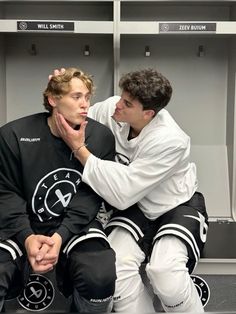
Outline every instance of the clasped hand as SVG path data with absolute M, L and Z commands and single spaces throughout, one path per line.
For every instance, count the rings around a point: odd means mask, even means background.
M 60 234 L 55 233 L 50 237 L 42 235 L 30 235 L 25 241 L 25 246 L 29 262 L 34 272 L 39 273 L 45 273 L 53 269 L 58 261 L 62 240 Z

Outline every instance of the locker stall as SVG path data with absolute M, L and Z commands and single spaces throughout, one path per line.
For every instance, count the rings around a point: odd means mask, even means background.
M 113 93 L 113 39 L 112 35 L 113 29 L 113 11 L 112 2 L 68 1 L 58 1 L 2 1 L 0 13 L 4 18 L 0 20 L 1 44 L 1 67 L 5 67 L 1 76 L 6 86 L 0 89 L 7 100 L 3 102 L 6 113 L 5 121 L 9 121 L 21 116 L 42 110 L 42 93 L 46 87 L 49 74 L 56 68 L 73 66 L 80 67 L 85 71 L 93 75 L 97 89 L 93 102 L 103 99 Z
M 182 128 L 190 135 L 192 143 L 192 160 L 196 162 L 198 171 L 199 189 L 205 196 L 210 220 L 208 240 L 202 257 L 193 277 L 205 303 L 205 311 L 236 311 L 236 292 L 236 225 L 235 221 L 236 201 L 236 128 L 235 124 L 236 52 L 236 1 L 161 0 L 145 1 L 134 0 L 92 1 L 46 1 L 12 1 L 0 1 L 0 125 L 16 118 L 42 110 L 42 92 L 46 86 L 48 74 L 55 68 L 76 66 L 93 75 L 97 88 L 92 102 L 99 101 L 119 92 L 118 83 L 120 75 L 131 70 L 147 67 L 157 68 L 171 81 L 173 88 L 172 100 L 167 107 Z M 55 301 L 46 310 L 55 309 L 59 301 Z M 15 308 L 15 300 L 8 303 L 8 309 Z M 155 298 L 157 311 L 162 311 L 157 299 Z M 198 277 L 202 280 L 199 284 Z M 63 309 L 61 305 L 57 309 Z
M 235 66 L 236 29 L 235 18 L 236 1 L 120 1 L 120 73 L 131 70 L 141 65 L 145 67 L 155 67 L 171 80 L 174 92 L 171 101 L 167 108 L 186 132 L 190 135 L 192 144 L 192 158 L 197 165 L 199 184 L 199 190 L 204 193 L 210 220 L 208 238 L 204 252 L 199 264 L 193 275 L 193 279 L 205 306 L 205 311 L 232 311 L 236 309 L 235 303 L 236 259 L 235 242 L 236 237 L 235 210 Z M 163 311 L 155 297 L 157 311 Z

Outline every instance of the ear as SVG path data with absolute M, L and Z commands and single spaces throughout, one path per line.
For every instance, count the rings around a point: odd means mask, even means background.
M 145 110 L 144 113 L 144 118 L 148 120 L 153 118 L 155 115 L 155 111 L 151 109 L 149 110 Z
M 56 98 L 52 96 L 48 96 L 48 100 L 49 104 L 53 107 L 56 107 Z

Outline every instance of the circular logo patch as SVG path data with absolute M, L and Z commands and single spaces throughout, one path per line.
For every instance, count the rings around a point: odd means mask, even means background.
M 161 31 L 166 32 L 170 31 L 169 30 L 169 25 L 167 23 L 163 23 L 161 26 Z
M 202 303 L 204 307 L 206 306 L 210 298 L 210 289 L 208 285 L 205 280 L 204 280 L 200 277 L 195 275 L 191 275 L 191 277 L 196 287 Z
M 74 195 L 77 193 L 78 187 L 81 182 L 81 173 L 75 169 L 63 168 L 59 168 L 46 174 L 38 183 L 35 189 L 32 199 L 32 210 L 38 217 L 41 222 L 50 220 L 52 218 L 61 216 L 65 211 Z
M 40 311 L 45 309 L 50 306 L 53 301 L 55 295 L 55 291 L 53 286 L 50 280 L 44 276 L 43 275 L 35 274 L 31 274 L 29 278 L 28 282 L 22 293 L 17 298 L 20 305 L 24 308 L 31 311 Z
M 29 27 L 28 26 L 27 22 L 22 21 L 20 22 L 19 23 L 19 29 L 24 30 L 25 30 Z

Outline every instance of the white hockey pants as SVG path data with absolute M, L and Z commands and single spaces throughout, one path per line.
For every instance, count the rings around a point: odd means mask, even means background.
M 166 312 L 191 312 L 200 313 L 204 312 L 203 307 L 196 288 L 190 276 L 186 267 L 187 258 L 187 249 L 183 242 L 174 236 L 165 236 L 155 243 L 150 262 L 146 267 L 147 276 L 149 278 L 155 294 L 159 297 L 163 307 Z M 115 293 L 114 298 L 114 312 L 130 312 L 151 313 L 155 312 L 152 299 L 142 281 L 140 274 L 140 264 L 145 260 L 145 255 L 136 242 L 130 232 L 120 227 L 116 227 L 109 236 L 111 247 L 116 251 L 116 266 L 117 276 Z

